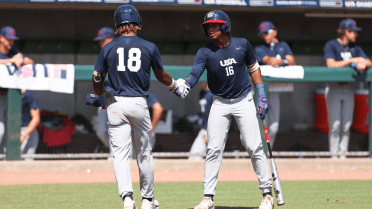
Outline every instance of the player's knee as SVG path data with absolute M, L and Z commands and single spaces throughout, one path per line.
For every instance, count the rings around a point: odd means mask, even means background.
M 331 124 L 330 128 L 330 132 L 333 133 L 339 133 L 340 131 L 340 124 L 341 126 L 340 121 L 336 121 L 332 124 Z

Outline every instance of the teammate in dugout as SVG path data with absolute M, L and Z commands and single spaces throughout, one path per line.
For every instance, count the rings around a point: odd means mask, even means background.
M 256 111 L 251 90 L 252 88 L 248 75 L 249 74 L 258 92 L 258 99 L 257 112 L 263 120 L 268 110 L 267 99 L 265 95 L 263 82 L 258 62 L 250 44 L 246 39 L 231 36 L 231 23 L 227 14 L 222 11 L 215 10 L 207 13 L 204 18 L 203 31 L 207 37 L 209 37 L 213 40 L 200 49 L 197 53 L 191 72 L 186 79 L 186 86 L 194 87 L 205 69 L 207 70 L 207 77 L 208 85 L 213 95 L 213 101 L 208 120 L 208 140 L 205 164 L 204 187 L 204 198 L 195 209 L 215 209 L 213 198 L 215 194 L 219 169 L 222 162 L 224 149 L 230 124 L 233 117 L 235 118 L 241 133 L 241 142 L 251 157 L 252 164 L 259 181 L 259 188 L 262 190 L 263 198 L 259 209 L 274 208 L 274 200 L 272 196 L 272 182 L 269 173 L 268 163 L 265 155 L 263 149 L 258 121 L 256 115 Z M 175 93 L 182 98 L 186 97 L 190 89 L 179 88 Z
M 28 57 L 27 57 L 18 50 L 13 48 L 15 41 L 20 39 L 16 36 L 16 32 L 14 28 L 9 26 L 1 28 L 0 35 L 0 64 L 11 64 L 18 68 L 18 67 L 29 64 L 34 64 L 34 61 Z M 5 140 L 3 140 L 5 131 L 5 117 L 6 103 L 7 89 L 3 88 L 0 88 L 0 143 L 2 140 L 5 144 Z
M 108 134 L 108 127 L 107 122 L 108 124 L 107 113 L 100 106 L 97 111 L 97 118 L 95 123 L 94 128 L 98 137 L 106 147 L 110 148 L 110 154 L 113 154 L 112 151 Z M 155 137 L 155 130 L 156 126 L 162 115 L 163 109 L 160 103 L 153 93 L 149 89 L 149 95 L 147 101 L 148 107 L 152 108 L 152 128 L 151 147 L 154 148 L 156 140 Z M 112 28 L 108 27 L 102 27 L 98 32 L 97 36 L 92 40 L 98 41 L 101 49 L 107 44 L 111 42 L 111 41 L 115 39 L 115 32 Z M 104 87 L 107 88 L 107 83 L 106 81 Z M 110 156 L 107 160 L 113 160 Z M 132 158 L 132 151 L 130 151 L 130 155 Z
M 340 158 L 345 160 L 346 156 L 345 154 L 348 150 L 350 132 L 350 128 L 352 124 L 354 105 L 354 89 L 352 83 L 342 82 L 336 83 L 327 83 L 326 86 L 325 93 L 328 117 L 329 129 L 329 142 L 330 150 L 333 154 L 332 158 L 336 159 L 339 157 L 336 153 L 341 152 Z M 357 26 L 356 22 L 352 19 L 345 19 L 340 22 L 339 28 L 337 31 L 337 39 L 334 39 L 327 42 L 324 48 L 324 57 L 327 67 L 332 68 L 345 67 L 349 66 L 355 68 L 359 73 L 370 67 L 372 67 L 372 63 L 360 46 L 355 42 L 358 35 L 357 31 L 363 30 Z
M 265 42 L 265 44 L 258 46 L 255 50 L 257 57 L 259 63 L 263 65 L 280 66 L 296 65 L 295 59 L 291 50 L 287 43 L 283 41 L 279 41 L 276 37 L 278 33 L 276 28 L 273 22 L 265 21 L 259 24 L 259 35 Z M 270 111 L 269 122 L 269 132 L 270 144 L 272 148 L 274 145 L 275 138 L 279 128 L 280 112 L 280 96 L 278 92 L 269 92 L 269 98 L 268 102 Z M 283 88 L 280 89 L 280 86 L 276 86 L 276 90 L 282 90 Z M 271 83 L 268 85 L 275 85 L 275 83 Z
M 180 79 L 176 81 L 165 71 L 161 62 L 160 55 L 156 45 L 141 38 L 137 37 L 137 31 L 142 28 L 142 21 L 136 8 L 130 5 L 124 5 L 117 8 L 114 15 L 115 24 L 117 31 L 121 36 L 112 41 L 102 48 L 96 63 L 92 79 L 94 91 L 99 97 L 104 94 L 103 82 L 108 72 L 108 90 L 114 94 L 113 98 L 109 98 L 107 110 L 109 128 L 108 132 L 113 150 L 115 175 L 117 182 L 120 197 L 123 199 L 123 207 L 126 209 L 135 209 L 136 207 L 133 197 L 133 191 L 130 172 L 130 163 L 129 159 L 130 141 L 132 137 L 134 147 L 136 151 L 137 161 L 140 177 L 140 190 L 142 198 L 141 209 L 152 209 L 159 208 L 159 204 L 154 197 L 154 165 L 150 141 L 152 129 L 148 107 L 146 101 L 151 77 L 150 70 L 152 68 L 156 77 L 160 82 L 169 87 L 174 91 L 178 90 L 183 91 L 187 87 L 184 80 Z

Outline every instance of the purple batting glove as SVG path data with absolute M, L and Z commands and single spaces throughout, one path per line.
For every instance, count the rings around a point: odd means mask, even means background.
M 260 116 L 260 119 L 265 119 L 265 114 L 267 114 L 269 110 L 267 98 L 265 95 L 262 95 L 258 97 L 257 110 L 256 108 L 257 114 L 261 115 Z

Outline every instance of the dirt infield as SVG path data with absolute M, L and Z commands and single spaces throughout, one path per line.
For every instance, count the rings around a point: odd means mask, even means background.
M 0 185 L 29 184 L 64 183 L 81 183 L 104 182 L 116 182 L 113 169 L 113 161 L 101 160 L 61 160 L 59 161 L 35 161 L 31 162 L 19 161 L 4 161 L 0 162 Z M 322 159 L 276 159 L 278 169 L 281 180 L 349 180 L 353 179 L 358 180 L 367 180 L 372 179 L 372 159 L 368 158 L 363 158 L 357 159 L 354 158 L 342 160 Z M 195 161 L 183 160 L 167 160 L 155 159 L 155 182 L 203 181 L 204 173 L 204 160 Z M 221 168 L 219 175 L 219 181 L 258 181 L 251 165 L 250 159 L 224 159 Z M 135 183 L 139 181 L 138 169 L 134 159 L 131 163 L 131 169 L 132 179 Z

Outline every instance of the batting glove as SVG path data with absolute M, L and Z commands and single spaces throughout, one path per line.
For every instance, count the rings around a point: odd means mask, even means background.
M 178 95 L 177 96 L 181 98 L 185 98 L 188 94 L 190 91 L 190 86 L 189 84 L 185 82 L 186 81 L 180 78 L 176 81 L 178 86 L 177 90 L 173 92 L 175 93 L 174 94 Z
M 262 96 L 259 96 L 257 106 L 256 113 L 260 115 L 260 119 L 265 119 L 265 114 L 267 114 L 269 110 L 267 99 L 268 98 L 264 95 L 260 95 Z

